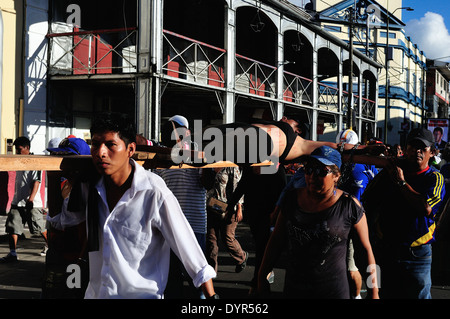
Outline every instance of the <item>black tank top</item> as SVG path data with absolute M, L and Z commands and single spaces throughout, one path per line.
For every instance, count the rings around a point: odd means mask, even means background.
M 271 121 L 259 120 L 260 119 L 253 121 L 252 124 L 259 124 L 272 125 L 276 126 L 280 129 L 282 130 L 286 137 L 286 145 L 285 149 L 279 158 L 279 162 L 283 164 L 293 145 L 296 139 L 297 135 L 294 131 L 292 127 L 288 123 L 280 121 Z
M 213 126 L 219 129 L 223 135 L 223 149 L 225 150 L 223 160 L 229 160 L 239 164 L 252 164 L 262 162 L 268 159 L 273 149 L 273 143 L 271 137 L 263 130 L 251 124 L 273 125 L 282 130 L 286 137 L 286 146 L 283 152 L 279 157 L 279 162 L 283 164 L 295 141 L 297 135 L 289 124 L 281 121 L 268 121 L 256 119 L 250 123 L 244 123 L 238 122 Z M 227 143 L 231 141 L 227 139 L 228 129 L 242 129 L 245 131 L 250 128 L 258 128 L 255 130 L 258 141 L 255 143 L 249 142 L 249 139 L 245 139 L 244 144 L 240 144 L 236 142 L 239 139 L 234 138 L 234 143 L 231 148 Z M 267 149 L 260 149 L 260 145 L 267 145 Z M 209 141 L 203 141 L 203 146 L 207 145 Z M 246 152 L 243 155 L 239 152 Z M 265 142 L 261 140 L 265 138 Z M 254 156 L 257 153 L 258 157 Z

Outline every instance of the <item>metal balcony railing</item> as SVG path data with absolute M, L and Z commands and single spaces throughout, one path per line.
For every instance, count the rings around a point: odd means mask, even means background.
M 225 83 L 224 66 L 226 50 L 177 34 L 167 30 L 163 30 L 163 60 L 162 69 L 165 74 L 172 77 L 188 80 L 200 84 L 210 85 L 220 87 L 224 87 Z
M 356 116 L 361 117 L 368 120 L 375 120 L 376 118 L 376 102 L 367 98 L 361 98 L 362 102 L 361 113 L 360 111 L 358 101 L 359 103 L 359 97 L 358 95 L 354 95 L 353 102 L 354 104 L 353 109 L 355 113 Z M 342 100 L 343 107 L 343 111 L 346 112 L 347 111 L 348 101 L 348 92 L 344 91 L 343 92 L 343 102 Z
M 236 59 L 235 57 L 236 64 L 235 87 L 236 90 L 261 96 L 276 98 L 276 74 L 277 68 L 273 66 L 257 61 L 241 55 L 236 54 Z
M 137 28 L 82 31 L 67 25 L 55 25 L 53 27 L 62 32 L 51 33 L 46 36 L 50 39 L 50 61 L 49 70 L 50 74 L 62 74 L 66 75 L 87 74 L 131 73 L 137 71 L 136 44 Z M 225 69 L 226 50 L 167 30 L 163 30 L 163 52 L 162 71 L 166 76 L 204 85 L 218 87 L 225 87 L 226 79 Z M 235 59 L 235 72 L 234 87 L 236 91 L 268 98 L 277 99 L 277 67 L 269 65 L 242 55 L 236 54 Z M 313 106 L 313 80 L 290 72 L 283 71 L 282 97 L 283 101 L 298 105 Z M 339 92 L 338 88 L 319 82 L 317 87 L 318 99 L 318 108 L 326 111 L 339 112 Z M 371 120 L 375 120 L 376 102 L 363 97 L 361 115 L 358 106 L 358 96 L 354 95 L 354 109 L 357 115 Z M 342 91 L 342 111 L 346 112 L 348 96 L 348 92 Z
M 283 73 L 283 100 L 297 104 L 307 105 L 312 106 L 312 91 L 313 87 L 312 84 L 312 80 L 289 72 L 285 71 Z
M 85 74 L 91 75 L 96 74 L 127 73 L 132 73 L 137 71 L 136 47 L 136 40 L 137 28 L 128 28 L 86 31 L 81 31 L 77 28 L 73 28 L 72 32 L 51 33 L 46 35 L 50 40 L 50 61 L 49 70 L 50 74 L 76 75 Z
M 362 112 L 361 116 L 367 119 L 374 120 L 375 120 L 376 110 L 376 102 L 372 100 L 366 98 L 362 98 Z
M 318 85 L 318 107 L 325 110 L 338 112 L 339 110 L 339 89 L 319 82 Z

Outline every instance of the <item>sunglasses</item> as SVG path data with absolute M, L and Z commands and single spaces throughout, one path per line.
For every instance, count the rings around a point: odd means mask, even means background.
M 306 165 L 304 168 L 306 176 L 307 175 L 313 175 L 313 174 L 318 177 L 325 177 L 329 174 L 332 173 L 331 169 L 330 169 L 326 166 L 320 166 L 314 165 L 316 166 L 310 165 Z

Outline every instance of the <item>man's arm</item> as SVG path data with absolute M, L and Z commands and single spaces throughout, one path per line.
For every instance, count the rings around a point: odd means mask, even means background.
M 202 284 L 201 287 L 203 293 L 207 299 L 210 298 L 211 298 L 215 295 L 216 295 L 213 285 L 213 283 L 212 279 L 209 279 L 209 280 Z
M 394 165 L 388 165 L 386 168 L 388 171 L 391 178 L 392 182 L 396 184 L 404 198 L 415 211 L 419 215 L 429 216 L 432 212 L 432 208 L 429 204 L 425 195 L 418 192 L 409 185 L 405 180 L 403 169 L 399 167 L 393 164 Z
M 32 186 L 30 195 L 27 201 L 28 202 L 33 203 L 35 197 L 39 189 L 40 183 L 40 181 L 39 180 L 35 180 Z

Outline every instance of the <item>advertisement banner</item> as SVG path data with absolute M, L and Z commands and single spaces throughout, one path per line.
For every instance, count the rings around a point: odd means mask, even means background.
M 449 127 L 449 123 L 450 121 L 447 119 L 427 119 L 427 129 L 431 131 L 433 134 L 435 138 L 436 143 L 436 147 L 442 150 L 445 146 L 448 141 Z

